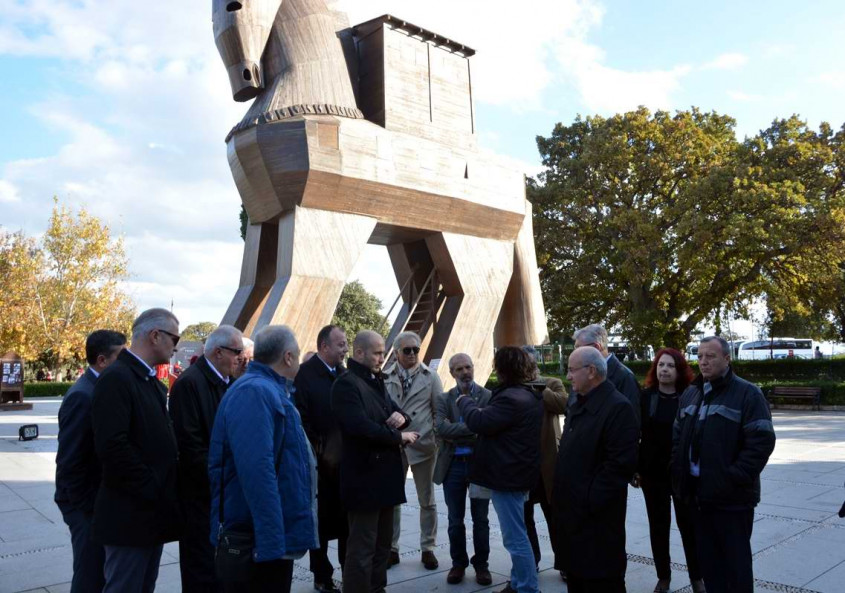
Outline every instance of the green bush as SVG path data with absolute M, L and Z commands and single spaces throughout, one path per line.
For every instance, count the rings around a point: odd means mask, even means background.
M 63 396 L 74 383 L 72 382 L 26 382 L 24 385 L 24 398 L 43 397 L 50 397 Z
M 826 359 L 816 360 L 794 359 L 780 359 L 776 360 L 744 360 L 731 362 L 736 374 L 751 382 L 758 383 L 777 381 L 826 381 L 841 382 L 845 381 L 845 359 Z M 624 363 L 634 372 L 640 382 L 643 382 L 651 365 L 650 361 L 629 361 Z M 697 361 L 689 361 L 694 373 L 698 374 L 698 366 Z

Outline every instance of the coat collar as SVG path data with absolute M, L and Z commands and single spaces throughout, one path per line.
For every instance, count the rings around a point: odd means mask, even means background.
M 399 378 L 399 366 L 398 361 L 394 361 L 384 372 L 385 378 L 386 381 L 394 378 L 398 381 L 402 381 Z M 432 373 L 431 369 L 423 362 L 420 362 L 418 372 L 425 374 L 430 374 Z
M 607 400 L 609 395 L 615 391 L 615 386 L 607 379 L 584 395 L 580 396 L 579 401 L 581 409 L 592 414 L 596 414 L 603 406 Z
M 280 375 L 268 365 L 254 360 L 249 363 L 247 370 L 244 376 L 252 375 L 269 379 L 278 384 L 285 389 L 286 392 L 291 393 L 292 391 L 292 381 Z
M 346 369 L 342 363 L 335 366 L 335 375 L 333 376 L 329 369 L 319 356 L 315 354 L 307 361 L 301 365 L 311 369 L 318 374 L 328 378 L 332 378 L 333 379 L 340 376 Z
M 724 376 L 717 378 L 710 382 L 713 389 L 713 393 L 720 391 L 729 384 L 733 380 L 734 376 L 732 365 L 729 365 L 727 371 Z M 705 380 L 703 375 L 699 374 L 694 380 L 692 384 L 695 385 L 703 394 L 703 388 Z
M 83 376 L 87 378 L 87 380 L 93 385 L 97 383 L 98 377 L 93 371 L 90 366 L 89 366 L 84 373 Z
M 204 355 L 201 355 L 194 364 L 197 365 L 200 370 L 210 383 L 226 387 L 233 381 L 231 376 L 228 384 L 211 368 L 211 364 Z
M 125 349 L 123 349 L 118 356 L 118 360 L 120 360 L 140 378 L 146 380 L 155 379 L 155 375 L 150 375 L 148 367 L 134 354 Z

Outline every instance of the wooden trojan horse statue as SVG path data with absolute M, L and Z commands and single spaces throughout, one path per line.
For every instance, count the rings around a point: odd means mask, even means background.
M 304 349 L 315 343 L 318 329 L 330 322 L 343 286 L 367 243 L 386 245 L 401 293 L 402 307 L 387 340 L 406 329 L 421 334 L 423 359 L 429 363 L 464 351 L 475 359 L 476 379 L 483 384 L 491 372 L 493 345 L 541 344 L 547 335 L 534 248 L 530 204 L 526 201 L 523 174 L 477 149 L 470 77 L 471 49 L 388 15 L 349 28 L 344 15 L 331 9 L 325 0 L 212 0 L 215 41 L 226 66 L 235 101 L 254 100 L 245 117 L 226 138 L 229 163 L 249 219 L 240 286 L 222 322 L 236 325 L 248 335 L 267 324 L 284 323 L 292 327 Z M 445 381 L 449 370 L 444 359 L 437 370 Z

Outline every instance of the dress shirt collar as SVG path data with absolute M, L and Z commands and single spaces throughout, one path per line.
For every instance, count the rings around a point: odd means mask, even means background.
M 230 378 L 225 376 L 225 379 L 219 371 L 211 361 L 206 358 L 208 357 L 203 356 L 206 362 L 209 367 L 222 381 L 228 385 Z
M 128 348 L 124 350 L 142 363 L 142 365 L 148 369 L 148 375 L 151 377 L 156 377 L 156 371 L 151 367 L 142 359 L 131 350 Z

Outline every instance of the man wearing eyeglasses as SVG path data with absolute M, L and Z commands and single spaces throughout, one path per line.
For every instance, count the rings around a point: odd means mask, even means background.
M 186 521 L 185 530 L 179 543 L 181 582 L 183 593 L 205 593 L 221 590 L 215 583 L 214 550 L 209 539 L 210 493 L 208 474 L 208 451 L 213 423 L 219 404 L 238 368 L 243 352 L 243 337 L 241 331 L 229 325 L 222 325 L 213 331 L 205 341 L 203 355 L 177 379 L 171 389 L 169 409 L 177 439 L 179 452 L 179 495 Z
M 142 312 L 133 324 L 130 348 L 121 351 L 116 361 L 102 372 L 94 388 L 92 404 L 92 424 L 96 451 L 102 467 L 102 478 L 95 502 L 92 529 L 94 539 L 105 545 L 104 592 L 138 593 L 154 591 L 164 542 L 176 541 L 181 533 L 182 517 L 177 490 L 177 442 L 167 410 L 166 387 L 156 379 L 155 365 L 168 363 L 180 338 L 178 319 L 167 309 L 155 308 Z
M 420 536 L 421 560 L 426 569 L 431 570 L 438 568 L 438 562 L 434 554 L 437 526 L 437 513 L 434 495 L 433 476 L 436 458 L 436 447 L 434 431 L 434 418 L 437 398 L 443 393 L 442 384 L 437 374 L 422 362 L 420 355 L 420 338 L 415 332 L 402 332 L 394 339 L 394 349 L 397 361 L 385 372 L 385 386 L 389 395 L 412 420 L 407 430 L 420 434 L 416 442 L 403 449 L 402 456 L 405 475 L 410 465 L 417 492 L 420 509 Z M 399 543 L 401 520 L 401 505 L 394 508 L 393 536 L 389 566 L 399 563 Z
M 563 568 L 567 574 L 568 593 L 626 593 L 625 576 L 627 564 L 625 524 L 626 520 L 628 484 L 636 468 L 639 431 L 635 414 L 630 402 L 608 379 L 608 364 L 603 354 L 594 347 L 575 348 L 569 359 L 567 378 L 580 396 L 567 417 L 559 448 L 555 471 L 552 497 L 558 523 L 558 549 Z

